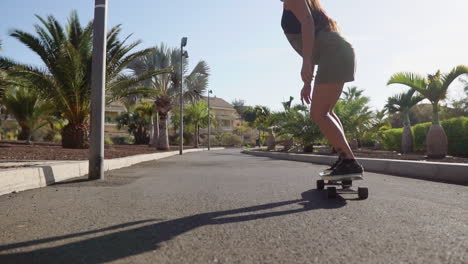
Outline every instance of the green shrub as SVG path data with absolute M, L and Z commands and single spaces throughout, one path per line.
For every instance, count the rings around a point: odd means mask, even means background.
M 412 127 L 412 131 L 414 139 L 414 150 L 417 151 L 425 151 L 426 147 L 426 137 L 428 133 L 429 129 L 432 124 L 432 123 L 428 122 L 430 123 L 422 123 L 415 125 Z
M 224 146 L 228 146 L 232 147 L 236 146 L 237 147 L 242 145 L 242 139 L 240 136 L 233 134 L 225 133 L 227 134 L 223 134 L 221 141 L 221 145 Z
M 214 146 L 236 147 L 240 147 L 242 144 L 242 137 L 231 133 L 218 133 L 211 136 L 211 145 Z M 205 143 L 205 141 L 204 140 L 203 144 L 207 144 L 207 138 Z
M 18 132 L 14 130 L 11 130 L 6 132 L 4 137 L 1 137 L 5 140 L 10 141 L 15 141 L 17 140 Z
M 403 128 L 399 128 L 395 129 L 390 129 L 383 131 L 382 132 L 382 142 L 385 150 L 398 151 L 402 150 L 401 149 L 401 144 L 402 140 Z
M 361 147 L 374 147 L 377 142 L 379 141 L 377 137 L 377 133 L 364 133 L 361 139 L 360 140 Z
M 448 151 L 450 155 L 461 156 L 468 156 L 468 117 L 460 117 L 458 118 L 454 118 L 442 121 L 441 123 L 447 135 L 448 141 Z
M 52 142 L 56 143 L 60 143 L 62 140 L 62 136 L 60 134 L 56 134 L 52 139 Z
M 133 144 L 134 142 L 134 137 L 130 135 L 125 135 L 127 136 L 119 136 L 111 137 L 111 142 L 112 140 L 113 144 L 120 145 L 124 145 Z
M 246 146 L 253 147 L 255 146 L 255 142 L 256 143 L 254 138 L 250 138 L 248 139 L 244 139 L 244 145 Z
M 112 139 L 110 137 L 106 136 L 104 140 L 104 143 L 107 145 L 112 145 L 113 143 Z

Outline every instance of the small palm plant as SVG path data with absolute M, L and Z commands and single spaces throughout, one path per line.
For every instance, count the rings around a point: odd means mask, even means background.
M 151 102 L 143 102 L 136 106 L 134 110 L 130 112 L 126 112 L 116 117 L 117 124 L 117 128 L 121 129 L 125 126 L 128 130 L 128 132 L 134 136 L 136 145 L 146 144 L 149 143 L 149 139 L 148 128 L 149 127 L 153 109 Z
M 29 145 L 33 133 L 42 127 L 48 124 L 48 115 L 52 112 L 52 108 L 50 104 L 39 97 L 38 93 L 29 87 L 23 86 L 19 87 L 9 87 L 6 91 L 5 96 L 1 99 L 1 103 L 5 105 L 7 110 L 7 113 L 12 115 L 16 120 L 21 128 L 21 130 L 18 136 L 18 140 L 26 140 Z
M 428 133 L 426 141 L 427 154 L 429 158 L 441 158 L 447 156 L 448 144 L 447 137 L 444 130 L 440 124 L 439 115 L 439 103 L 446 99 L 449 86 L 460 76 L 468 73 L 468 67 L 466 66 L 460 65 L 451 70 L 449 74 L 443 74 L 438 70 L 434 75 L 430 75 L 426 78 L 413 73 L 406 72 L 398 73 L 392 76 L 388 82 L 388 85 L 393 84 L 401 84 L 409 87 L 415 90 L 425 98 L 429 100 L 433 107 L 433 112 L 432 125 Z
M 412 89 L 407 92 L 399 94 L 388 98 L 386 106 L 385 106 L 389 113 L 401 113 L 403 116 L 403 123 L 404 129 L 402 139 L 402 153 L 409 153 L 413 151 L 413 136 L 411 128 L 410 116 L 409 116 L 411 108 L 417 104 L 425 98 L 419 95 L 414 96 L 415 90 Z

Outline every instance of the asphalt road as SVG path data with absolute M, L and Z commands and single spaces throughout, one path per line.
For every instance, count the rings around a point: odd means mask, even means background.
M 105 182 L 78 181 L 0 197 L 0 263 L 84 263 L 88 264 L 99 263 L 468 263 L 468 187 L 369 173 L 365 175 L 366 180 L 358 183 L 370 187 L 369 200 L 360 201 L 354 196 L 347 196 L 332 200 L 327 199 L 325 192 L 315 190 L 317 175 L 325 166 L 256 157 L 240 154 L 238 150 L 221 151 L 187 154 L 111 172 Z

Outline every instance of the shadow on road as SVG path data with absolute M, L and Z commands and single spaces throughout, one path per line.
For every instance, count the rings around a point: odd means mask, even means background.
M 123 230 L 108 234 L 99 235 L 98 233 L 136 225 L 148 222 L 153 222 L 159 220 L 148 220 L 123 224 L 98 230 L 23 242 L 0 246 L 0 252 L 8 250 L 13 251 L 24 250 L 23 247 L 36 246 L 41 248 L 25 252 L 0 254 L 0 263 L 85 263 L 89 264 L 98 263 L 105 263 L 140 254 L 151 251 L 157 250 L 162 242 L 168 241 L 191 230 L 208 225 L 217 225 L 249 221 L 305 212 L 316 209 L 336 209 L 346 205 L 346 200 L 342 199 L 329 200 L 324 198 L 323 194 L 315 189 L 302 193 L 302 199 L 265 204 L 255 206 L 223 211 L 204 213 L 172 220 L 150 224 L 145 226 Z M 59 245 L 60 240 L 79 237 L 92 234 L 98 234 L 94 237 Z M 295 207 L 281 211 L 259 212 L 293 204 L 300 204 L 299 208 Z M 45 243 L 53 243 L 57 246 L 41 245 Z M 245 214 L 236 216 L 235 214 Z

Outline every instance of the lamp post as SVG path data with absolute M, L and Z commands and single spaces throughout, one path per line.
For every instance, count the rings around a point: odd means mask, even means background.
M 214 93 L 211 91 L 213 90 L 209 90 L 208 93 L 208 151 L 210 151 L 211 143 L 211 138 L 210 140 L 211 134 L 211 125 L 210 108 L 210 94 Z
M 183 60 L 185 56 L 188 57 L 188 53 L 185 51 L 184 53 L 184 48 L 187 44 L 187 37 L 183 37 L 181 41 L 181 55 L 180 76 L 180 102 L 179 100 L 180 108 L 180 115 L 179 136 L 179 154 L 182 155 L 183 153 L 183 68 L 184 70 L 183 64 Z
M 105 95 L 106 53 L 106 48 L 107 42 L 106 38 L 107 16 L 107 0 L 95 0 L 95 7 L 93 31 L 93 46 L 92 69 L 91 106 L 91 124 L 90 143 L 89 166 L 89 179 L 99 179 L 104 180 L 104 115 Z

